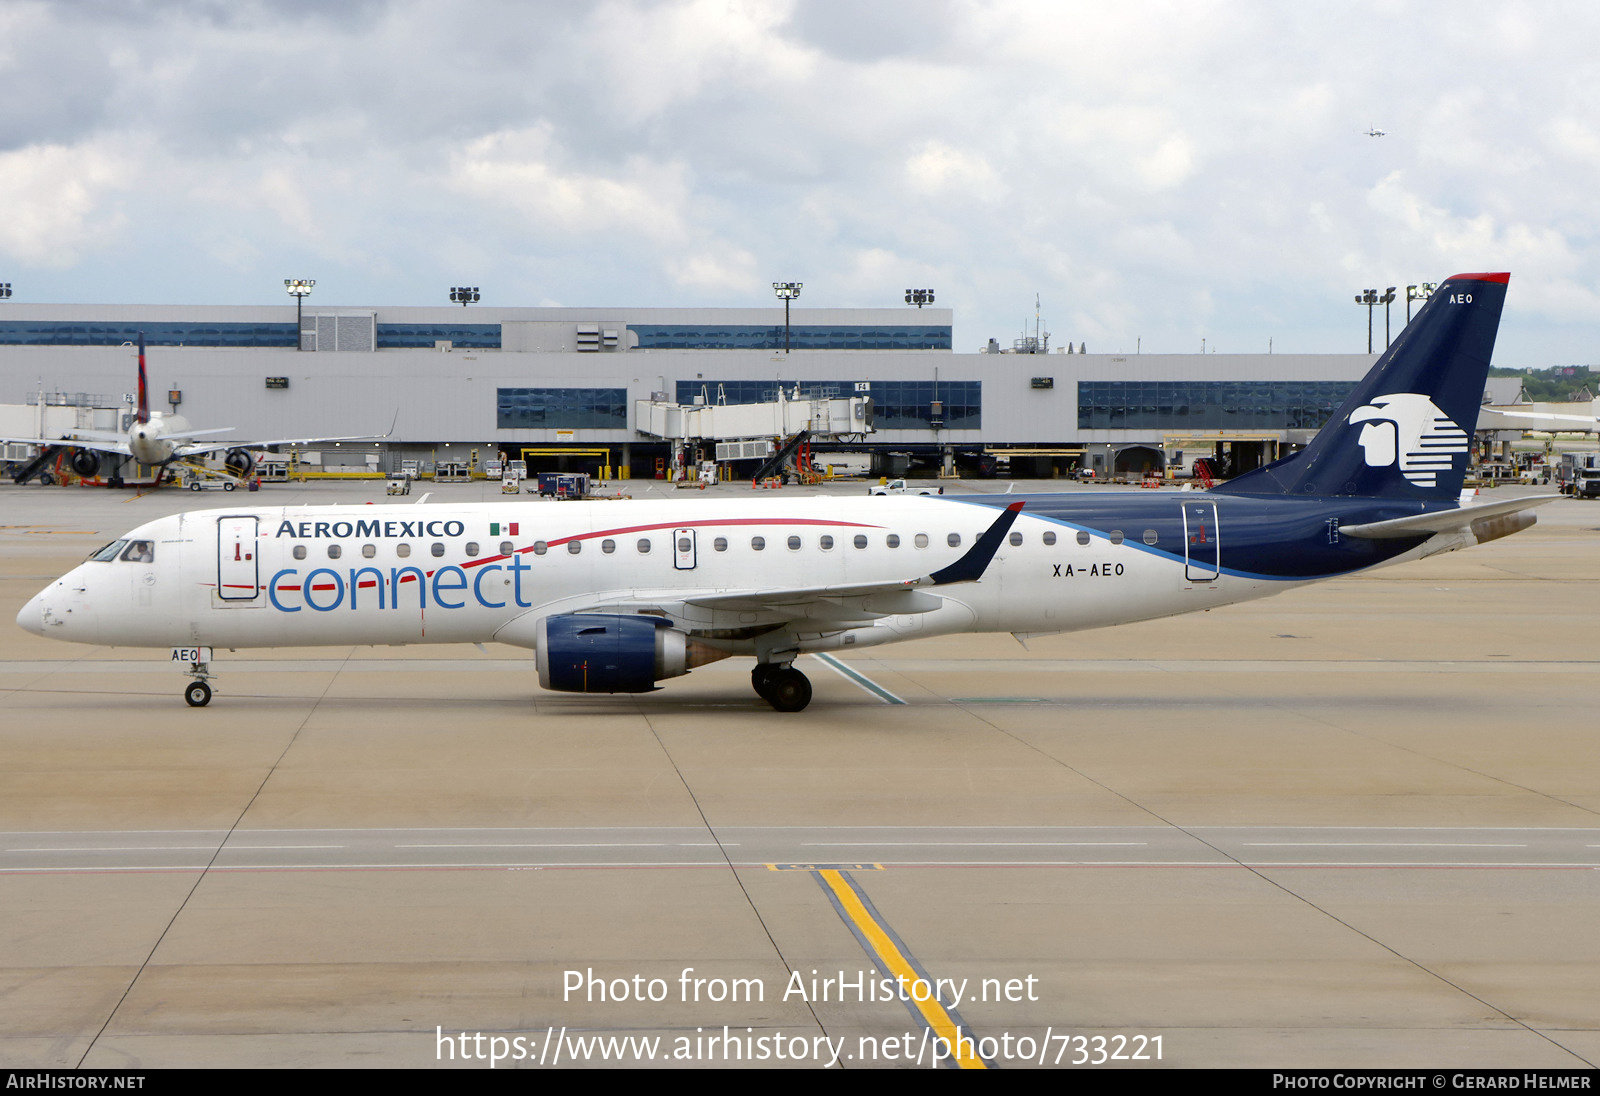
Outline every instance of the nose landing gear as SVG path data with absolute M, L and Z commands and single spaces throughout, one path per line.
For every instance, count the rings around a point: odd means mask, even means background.
M 190 707 L 203 707 L 209 704 L 212 697 L 212 689 L 209 683 L 208 663 L 199 661 L 190 662 L 189 672 L 193 679 L 184 689 L 184 699 Z

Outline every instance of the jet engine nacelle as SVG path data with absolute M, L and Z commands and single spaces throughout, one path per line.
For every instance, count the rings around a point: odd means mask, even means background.
M 88 478 L 96 475 L 100 469 L 101 458 L 99 453 L 88 449 L 75 449 L 71 455 L 70 463 L 75 473 L 84 478 Z
M 224 460 L 224 465 L 231 473 L 240 478 L 245 478 L 249 476 L 255 465 L 255 460 L 250 451 L 242 448 L 235 448 L 227 451 Z
M 579 692 L 642 692 L 654 690 L 656 681 L 685 674 L 691 668 L 689 636 L 652 617 L 584 613 L 545 617 L 538 626 L 536 658 L 540 684 L 544 689 Z

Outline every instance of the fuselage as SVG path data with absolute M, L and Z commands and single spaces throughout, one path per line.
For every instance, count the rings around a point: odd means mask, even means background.
M 560 613 L 621 610 L 664 617 L 703 642 L 729 654 L 754 653 L 760 636 L 787 629 L 796 650 L 828 650 L 952 632 L 1055 633 L 1172 615 L 1268 595 L 1295 585 L 1421 554 L 1428 536 L 1378 541 L 1339 536 L 1337 526 L 1415 514 L 1424 504 L 1375 499 L 1262 499 L 1190 493 L 1078 492 L 1061 494 L 946 497 L 786 497 L 669 502 L 532 502 L 410 506 L 339 506 L 197 511 L 142 525 L 41 592 L 18 615 L 19 624 L 38 635 L 103 645 L 245 647 L 502 641 L 531 648 L 537 620 Z M 1008 504 L 1024 507 L 981 580 L 936 587 L 935 601 L 840 608 L 826 597 L 786 601 L 788 590 L 913 580 L 961 559 Z M 695 606 L 695 596 L 750 591 L 751 605 Z
M 164 415 L 158 412 L 152 414 L 147 422 L 134 422 L 128 431 L 128 445 L 133 457 L 141 464 L 152 467 L 159 467 L 172 461 L 177 454 L 179 442 L 169 435 L 185 433 L 189 430 L 189 422 L 180 415 Z

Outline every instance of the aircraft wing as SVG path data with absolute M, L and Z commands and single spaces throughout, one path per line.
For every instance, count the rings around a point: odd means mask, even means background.
M 60 446 L 77 449 L 83 449 L 126 456 L 132 456 L 131 451 L 123 435 L 106 433 L 95 437 L 87 437 L 80 433 L 58 439 L 36 438 L 0 437 L 0 443 L 25 444 L 34 446 L 42 449 L 53 446 Z
M 263 449 L 278 445 L 302 445 L 347 442 L 361 442 L 380 441 L 390 437 L 398 420 L 398 409 L 389 431 L 381 435 L 370 435 L 335 437 L 310 437 L 257 440 L 232 440 L 199 444 L 183 444 L 179 455 L 186 458 L 229 449 Z M 206 433 L 216 433 L 222 431 L 192 431 L 175 437 L 186 437 Z
M 1408 516 L 1384 521 L 1354 525 L 1341 525 L 1338 531 L 1342 535 L 1376 539 L 1411 537 L 1470 530 L 1481 522 L 1505 516 L 1553 501 L 1561 497 L 1557 495 L 1539 495 Z
M 536 617 L 572 612 L 645 614 L 665 616 L 694 634 L 740 627 L 767 627 L 805 621 L 821 627 L 840 628 L 867 624 L 884 616 L 920 614 L 941 608 L 944 599 L 926 591 L 931 587 L 976 581 L 984 574 L 1025 503 L 1019 501 L 1009 506 L 958 561 L 931 574 L 903 580 L 804 587 L 768 587 L 739 590 L 630 590 L 545 605 L 502 628 L 495 638 L 515 645 L 532 646 L 522 634 L 536 625 Z

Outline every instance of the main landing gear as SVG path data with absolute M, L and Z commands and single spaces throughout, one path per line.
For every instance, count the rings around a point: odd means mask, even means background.
M 187 704 L 192 707 L 203 707 L 209 704 L 212 697 L 212 690 L 209 684 L 208 663 L 195 662 L 191 664 L 190 672 L 194 680 L 184 689 L 184 697 Z
M 757 694 L 779 712 L 797 712 L 803 710 L 809 703 L 812 697 L 812 687 L 807 677 L 790 664 L 758 663 L 752 671 L 752 685 Z

